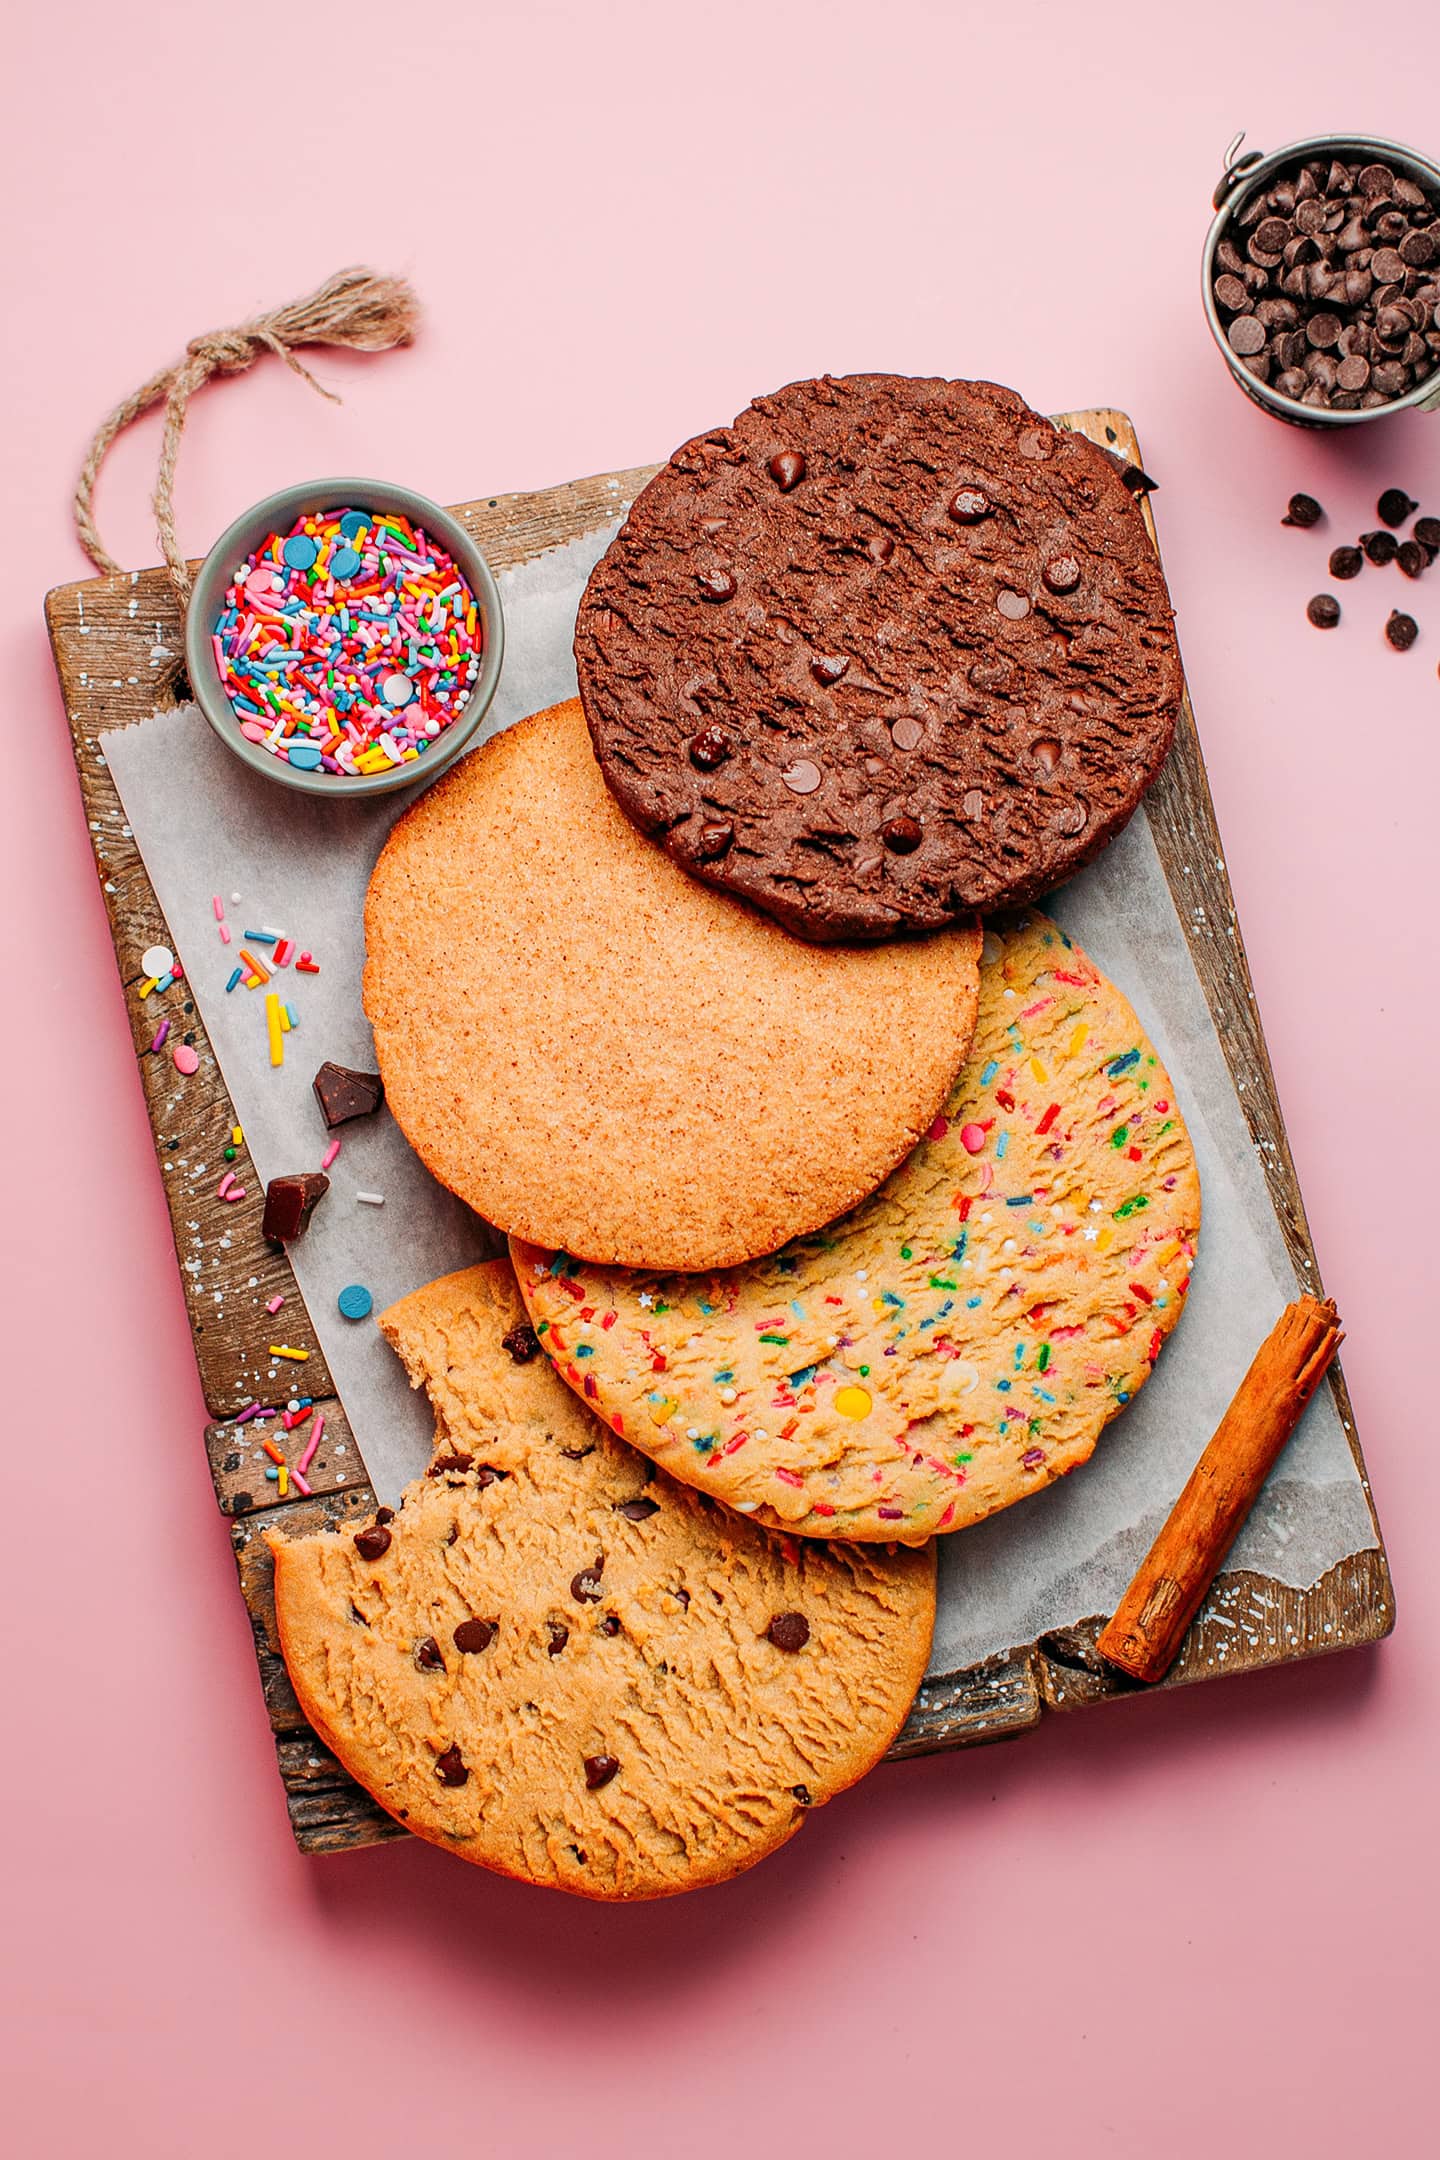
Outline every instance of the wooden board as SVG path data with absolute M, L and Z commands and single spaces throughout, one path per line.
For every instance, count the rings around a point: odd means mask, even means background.
M 47 596 L 47 620 L 171 1218 L 203 1391 L 212 1420 L 205 1436 L 218 1502 L 228 1517 L 295 1838 L 307 1853 L 345 1849 L 404 1834 L 343 1772 L 303 1720 L 278 1653 L 268 1557 L 259 1524 L 277 1505 L 289 1508 L 296 1531 L 366 1513 L 376 1504 L 288 1262 L 260 1238 L 261 1188 L 240 1147 L 236 1162 L 248 1197 L 232 1207 L 215 1199 L 215 1171 L 235 1118 L 217 1064 L 184 984 L 142 1003 L 140 956 L 149 944 L 171 942 L 97 739 L 187 697 L 179 616 L 166 573 L 154 570 L 61 587 Z M 1186 701 L 1168 763 L 1145 805 L 1162 864 L 1178 899 L 1187 938 L 1300 1281 L 1318 1291 L 1321 1283 L 1252 989 L 1192 713 Z M 1378 1640 L 1394 1625 L 1393 1594 L 1383 1546 L 1348 1558 L 1306 1591 L 1243 1570 L 1221 1574 L 1198 1615 L 1165 1688 Z M 1106 1614 L 1000 1657 L 927 1680 L 893 1752 L 903 1756 L 1018 1735 L 1034 1728 L 1046 1710 L 1076 1710 L 1132 1689 L 1101 1666 L 1093 1648 Z M 455 511 L 497 569 L 521 563 L 616 516 L 655 469 L 648 467 L 461 506 Z M 264 1307 L 276 1293 L 286 1296 L 284 1340 L 312 1353 L 295 1382 L 326 1414 L 325 1438 L 309 1470 L 313 1496 L 281 1502 L 258 1468 L 254 1442 L 235 1414 L 269 1395 L 275 1323 Z M 1139 463 L 1135 432 L 1123 413 L 1102 409 L 1058 417 Z M 163 1009 L 175 1039 L 193 1040 L 200 1070 L 180 1087 L 169 1060 L 147 1050 Z M 1376 1521 L 1342 1372 L 1337 1364 L 1329 1381 Z

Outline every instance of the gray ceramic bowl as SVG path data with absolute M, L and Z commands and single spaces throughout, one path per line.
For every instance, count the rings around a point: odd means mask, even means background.
M 231 525 L 211 549 L 197 575 L 186 620 L 185 643 L 187 669 L 195 700 L 228 749 L 266 779 L 311 795 L 341 799 L 425 785 L 455 762 L 473 739 L 493 699 L 502 669 L 504 641 L 502 608 L 496 582 L 482 553 L 460 524 L 446 511 L 403 485 L 344 476 L 295 485 L 260 500 Z M 462 715 L 439 736 L 421 759 L 375 775 L 349 775 L 299 770 L 243 736 L 217 670 L 211 639 L 235 570 L 271 533 L 286 531 L 303 513 L 342 508 L 397 512 L 423 527 L 448 551 L 476 598 L 485 636 L 481 667 Z

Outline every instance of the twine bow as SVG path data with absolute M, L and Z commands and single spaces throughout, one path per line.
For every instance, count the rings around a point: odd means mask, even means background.
M 418 306 L 407 282 L 355 267 L 339 271 L 309 296 L 235 327 L 208 333 L 190 340 L 183 360 L 158 372 L 112 411 L 93 437 L 74 493 L 74 519 L 79 540 L 98 569 L 111 573 L 124 570 L 103 545 L 93 515 L 93 494 L 101 466 L 117 435 L 151 407 L 164 401 L 165 419 L 153 501 L 160 544 L 183 614 L 192 588 L 188 564 L 176 537 L 172 506 L 175 465 L 189 400 L 212 375 L 244 372 L 268 350 L 322 396 L 339 402 L 296 357 L 296 347 L 320 344 L 378 353 L 409 341 L 414 332 Z

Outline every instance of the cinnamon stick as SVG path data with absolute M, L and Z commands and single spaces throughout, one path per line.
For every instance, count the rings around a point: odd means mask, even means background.
M 1342 1338 L 1334 1303 L 1306 1295 L 1288 1306 L 1259 1350 L 1234 1399 L 1098 1643 L 1100 1655 L 1137 1681 L 1159 1681 L 1175 1658 L 1188 1627 L 1304 1407 L 1327 1370 Z

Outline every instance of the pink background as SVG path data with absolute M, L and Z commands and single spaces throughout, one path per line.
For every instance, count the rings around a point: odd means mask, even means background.
M 1373 129 L 1440 149 L 1434 12 L 1257 6 L 848 4 L 383 6 L 364 0 L 259 10 L 134 3 L 18 11 L 6 38 L 11 109 L 0 128 L 7 253 L 0 898 L 13 1046 L 3 1067 L 7 1641 L 7 2126 L 19 2157 L 451 2152 L 713 2156 L 994 2149 L 1016 2157 L 1423 2149 L 1433 2133 L 1437 1576 L 1435 1415 L 1416 1350 L 1434 1344 L 1435 860 L 1440 584 L 1367 571 L 1328 638 L 1303 621 L 1330 545 L 1369 524 L 1378 487 L 1401 482 L 1440 511 L 1440 417 L 1387 423 L 1335 444 L 1279 427 L 1245 404 L 1208 343 L 1196 286 L 1210 191 L 1234 127 L 1265 148 L 1325 127 Z M 1045 409 L 1114 401 L 1139 424 L 1231 870 L 1324 1270 L 1351 1330 L 1345 1356 L 1400 1591 L 1401 1631 L 1383 1650 L 1052 1724 L 1017 1746 L 884 1769 L 748 1879 L 656 1908 L 606 1911 L 519 1889 L 414 1845 L 307 1863 L 291 1847 L 244 1618 L 199 1439 L 203 1412 L 152 1153 L 40 614 L 44 589 L 85 574 L 66 504 L 89 427 L 190 335 L 291 297 L 354 258 L 412 274 L 427 309 L 423 339 L 384 360 L 316 362 L 346 403 L 325 406 L 273 363 L 200 399 L 181 459 L 180 526 L 194 552 L 261 490 L 322 470 L 376 469 L 450 501 L 646 460 L 795 375 L 870 368 L 996 376 Z M 99 505 L 115 552 L 149 563 L 153 426 L 117 451 Z M 1331 511 L 1322 535 L 1279 530 L 1284 500 L 1306 485 Z M 1404 658 L 1379 639 L 1384 612 L 1412 599 L 1424 637 Z

